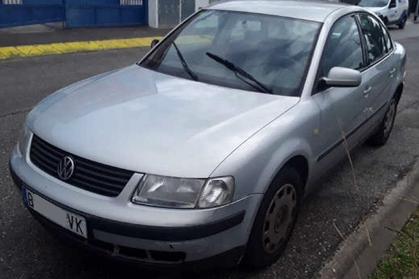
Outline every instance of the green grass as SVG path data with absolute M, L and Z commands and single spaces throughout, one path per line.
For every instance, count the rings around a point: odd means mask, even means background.
M 419 278 L 419 209 L 412 215 L 412 216 L 401 232 L 398 232 L 398 237 L 387 252 L 383 260 L 379 264 L 375 272 L 371 277 L 371 279 L 387 279 L 410 278 Z

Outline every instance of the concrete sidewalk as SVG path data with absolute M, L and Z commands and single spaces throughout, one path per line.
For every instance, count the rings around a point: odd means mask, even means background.
M 46 25 L 37 25 L 0 29 L 0 60 L 8 59 L 12 58 L 62 54 L 69 53 L 99 51 L 104 50 L 143 47 L 149 47 L 152 40 L 156 38 L 160 38 L 169 32 L 169 29 L 155 29 L 147 27 L 100 28 L 63 29 L 59 24 L 50 24 Z
M 71 42 L 88 41 L 107 40 L 150 37 L 163 36 L 171 29 L 157 29 L 143 26 L 133 27 L 91 28 L 63 29 L 60 23 L 56 23 L 52 24 L 33 25 L 9 28 L 0 28 L 0 47 L 16 46 L 42 44 L 58 43 Z

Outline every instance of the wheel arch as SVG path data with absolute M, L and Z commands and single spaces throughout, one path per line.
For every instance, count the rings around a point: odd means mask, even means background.
M 304 189 L 308 180 L 309 172 L 309 165 L 308 161 L 306 157 L 302 155 L 295 155 L 287 161 L 277 173 L 276 175 L 278 175 L 284 168 L 288 167 L 292 168 L 298 172 L 300 174 L 303 181 Z
M 393 96 L 396 98 L 397 104 L 398 104 L 401 98 L 403 92 L 404 86 L 402 82 L 401 84 L 399 84 Z
M 266 193 L 280 173 L 287 167 L 291 167 L 297 171 L 301 175 L 303 182 L 303 190 L 305 190 L 307 185 L 309 184 L 312 178 L 312 172 L 314 161 L 310 158 L 314 158 L 310 144 L 303 138 L 294 138 L 294 137 L 285 142 L 282 142 L 281 147 L 270 154 L 270 158 L 264 165 L 257 182 L 256 193 Z
M 265 226 L 263 221 L 264 221 L 265 210 L 269 209 L 270 199 L 266 197 L 271 197 L 275 192 L 273 191 L 269 192 L 269 189 L 274 190 L 276 189 L 271 187 L 274 186 L 274 182 L 283 171 L 288 168 L 293 168 L 304 177 L 303 180 L 304 181 L 301 199 L 304 195 L 304 191 L 305 183 L 308 179 L 309 171 L 309 162 L 306 156 L 302 155 L 294 155 L 286 160 L 285 163 L 280 166 L 269 185 L 266 189 L 266 191 L 258 206 L 258 208 L 253 218 L 252 227 L 247 244 L 246 251 L 243 258 L 245 263 L 253 265 L 257 267 L 259 264 L 254 265 L 254 256 L 253 260 L 249 260 L 254 254 L 254 250 L 259 251 L 255 247 L 256 240 L 261 239 L 258 236 L 258 230 L 261 226 Z M 280 255 L 283 250 L 280 250 L 278 255 Z M 278 258 L 273 258 L 274 263 Z M 296 209 L 298 210 L 298 201 Z M 295 221 L 292 226 L 294 228 Z M 269 193 L 273 193 L 270 196 Z M 263 264 L 259 265 L 263 267 Z
M 264 192 L 266 193 L 268 190 L 272 185 L 272 184 L 282 171 L 287 168 L 291 168 L 298 172 L 298 173 L 301 177 L 303 184 L 303 191 L 306 189 L 307 183 L 309 179 L 310 169 L 310 165 L 308 160 L 306 156 L 301 154 L 294 154 L 284 161 L 284 163 L 279 166 L 272 177 Z

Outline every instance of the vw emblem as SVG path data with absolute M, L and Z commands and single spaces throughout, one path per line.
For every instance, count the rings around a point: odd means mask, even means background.
M 70 179 L 74 172 L 75 166 L 75 164 L 72 158 L 68 156 L 65 156 L 59 163 L 57 169 L 57 173 L 59 178 L 65 181 L 66 180 Z

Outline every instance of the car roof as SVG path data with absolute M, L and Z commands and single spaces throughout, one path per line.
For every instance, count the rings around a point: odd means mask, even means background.
M 336 10 L 351 7 L 350 5 L 338 2 L 318 1 L 302 1 L 262 0 L 233 0 L 229 1 L 224 1 L 210 6 L 209 9 L 220 10 L 244 12 L 255 13 L 296 18 L 320 22 L 324 22 L 327 17 Z

